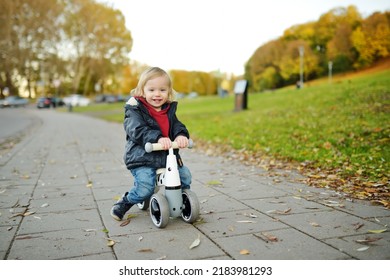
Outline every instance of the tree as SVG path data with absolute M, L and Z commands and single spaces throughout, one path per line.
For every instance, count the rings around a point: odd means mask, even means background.
M 123 14 L 118 10 L 114 10 L 104 5 L 98 4 L 91 0 L 74 0 L 70 1 L 65 12 L 66 23 L 64 27 L 66 36 L 65 40 L 71 43 L 74 49 L 72 53 L 68 54 L 72 65 L 73 91 L 85 94 L 93 89 L 95 84 L 99 84 L 103 90 L 109 75 L 114 74 L 118 67 L 122 68 L 128 61 L 127 55 L 130 51 L 132 47 L 132 39 L 130 33 L 125 27 L 125 20 Z
M 41 62 L 45 60 L 53 51 L 53 47 L 58 41 L 58 37 L 59 15 L 61 11 L 61 2 L 56 0 L 52 1 L 39 0 L 35 1 L 19 0 L 13 1 L 1 1 L 0 17 L 2 21 L 0 30 L 0 44 L 2 51 L 3 62 L 0 68 L 2 84 L 6 84 L 14 91 L 21 86 L 21 76 L 27 81 L 27 91 L 31 97 L 32 84 L 41 78 Z
M 382 13 L 376 12 L 369 17 L 353 32 L 352 37 L 352 43 L 358 54 L 358 59 L 355 64 L 355 67 L 358 68 L 366 66 L 371 64 L 381 58 L 389 57 L 390 51 L 390 12 Z
M 329 60 L 333 62 L 333 72 L 341 72 L 368 65 L 382 58 L 388 57 L 390 52 L 390 19 L 389 12 L 383 13 L 375 13 L 366 19 L 363 19 L 355 6 L 350 6 L 346 8 L 341 7 L 335 8 L 324 14 L 316 21 L 295 25 L 285 30 L 283 36 L 264 44 L 257 49 L 245 65 L 245 78 L 249 80 L 250 91 L 261 91 L 265 89 L 279 87 L 289 84 L 294 84 L 299 77 L 300 67 L 300 57 L 298 49 L 304 46 L 304 69 L 305 81 L 327 74 Z

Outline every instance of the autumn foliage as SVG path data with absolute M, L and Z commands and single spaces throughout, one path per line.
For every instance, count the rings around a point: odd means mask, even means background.
M 246 64 L 245 76 L 250 82 L 251 90 L 256 92 L 295 84 L 300 78 L 300 64 L 301 56 L 298 48 L 303 47 L 303 68 L 304 82 L 329 74 L 329 62 L 332 62 L 332 73 L 339 73 L 363 68 L 390 56 L 390 12 L 375 12 L 364 20 L 355 6 L 335 8 L 324 14 L 316 21 L 295 25 L 287 29 L 282 36 L 259 47 L 250 58 Z

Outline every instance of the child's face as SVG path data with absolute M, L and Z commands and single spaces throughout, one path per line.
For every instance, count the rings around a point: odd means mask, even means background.
M 148 80 L 145 85 L 143 89 L 145 95 L 146 101 L 158 111 L 160 111 L 163 104 L 167 102 L 168 98 L 169 86 L 167 78 L 163 76 L 160 76 L 153 79 Z

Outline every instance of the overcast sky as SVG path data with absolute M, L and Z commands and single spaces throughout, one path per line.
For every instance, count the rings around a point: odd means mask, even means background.
M 153 66 L 158 66 L 168 70 L 175 69 L 186 70 L 211 71 L 218 70 L 239 75 L 244 73 L 244 64 L 259 46 L 269 41 L 280 37 L 286 29 L 294 25 L 318 20 L 321 15 L 336 7 L 346 7 L 350 5 L 355 5 L 364 18 L 376 11 L 383 12 L 390 9 L 390 0 L 384 0 L 242 0 L 99 0 L 99 2 L 106 3 L 113 7 L 122 11 L 126 18 L 126 25 L 132 34 L 133 42 L 133 48 L 130 54 L 131 59 Z

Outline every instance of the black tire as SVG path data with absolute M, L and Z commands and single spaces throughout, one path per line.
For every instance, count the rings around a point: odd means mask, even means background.
M 198 199 L 195 193 L 190 190 L 186 189 L 182 191 L 183 203 L 183 208 L 182 213 L 181 215 L 183 220 L 188 223 L 192 223 L 196 221 L 197 220 L 199 216 L 199 212 L 200 208 Z
M 150 206 L 149 204 L 151 218 L 154 225 L 159 228 L 165 228 L 169 221 L 170 212 L 169 214 L 169 207 L 167 199 L 162 194 L 158 193 L 152 195 L 150 199 Z

